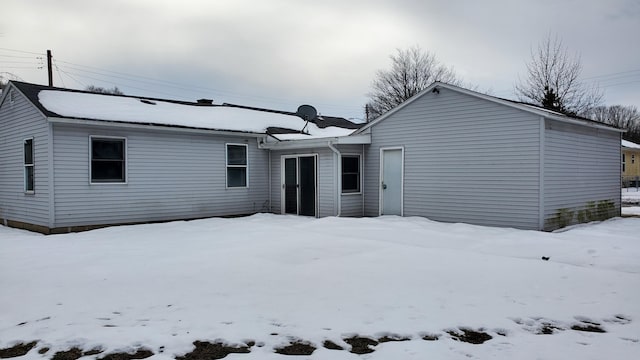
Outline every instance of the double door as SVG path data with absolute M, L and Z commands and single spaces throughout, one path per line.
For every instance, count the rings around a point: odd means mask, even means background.
M 291 156 L 283 156 L 282 161 L 282 212 L 286 214 L 292 214 L 310 216 L 317 216 L 317 155 L 293 155 Z

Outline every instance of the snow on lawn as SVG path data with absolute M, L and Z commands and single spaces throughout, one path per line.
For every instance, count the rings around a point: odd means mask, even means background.
M 621 193 L 622 199 L 622 203 L 625 204 L 640 204 L 640 191 L 638 188 L 632 187 L 634 188 L 623 188 Z
M 75 346 L 88 350 L 98 347 L 107 353 L 145 348 L 155 352 L 154 359 L 170 359 L 191 352 L 194 340 L 239 344 L 255 341 L 250 353 L 229 355 L 229 359 L 284 359 L 273 350 L 296 340 L 307 341 L 317 348 L 309 358 L 318 359 L 465 359 L 470 358 L 567 359 L 640 358 L 640 218 L 626 218 L 573 227 L 565 231 L 552 233 L 440 223 L 421 218 L 311 218 L 260 214 L 245 218 L 204 220 L 106 228 L 83 233 L 45 236 L 0 226 L 0 349 L 22 342 L 40 341 L 23 359 L 41 359 Z M 368 356 L 352 354 L 343 339 L 355 335 L 378 339 L 385 335 L 411 338 L 411 341 L 379 343 Z M 481 345 L 454 340 L 458 327 L 479 330 L 493 337 Z M 323 342 L 328 339 L 348 350 L 340 351 L 323 348 Z M 572 330 L 591 326 L 607 332 L 601 333 Z M 440 336 L 435 342 L 420 339 L 427 334 Z M 52 348 L 43 356 L 37 352 L 46 346 Z

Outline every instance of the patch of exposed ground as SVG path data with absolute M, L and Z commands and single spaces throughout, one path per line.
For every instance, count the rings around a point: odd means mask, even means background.
M 250 347 L 256 343 L 252 342 L 250 344 L 238 345 L 228 345 L 219 341 L 213 343 L 205 341 L 195 341 L 194 343 L 195 349 L 189 353 L 185 354 L 186 355 L 176 357 L 176 360 L 202 360 L 221 359 L 232 353 L 250 353 Z
M 412 339 L 409 337 L 396 334 L 390 334 L 383 336 L 378 339 L 378 343 L 393 342 L 395 342 L 408 341 Z
M 317 349 L 311 343 L 300 339 L 296 339 L 292 341 L 292 342 L 285 346 L 275 348 L 274 351 L 279 354 L 286 355 L 310 355 Z
M 122 352 L 116 353 L 112 353 L 108 354 L 103 357 L 97 360 L 127 360 L 144 359 L 153 356 L 154 354 L 153 352 L 147 349 L 139 349 L 133 354 Z
M 569 324 L 539 317 L 524 318 L 517 318 L 511 319 L 518 325 L 535 334 L 552 334 L 570 329 L 577 331 L 600 333 L 606 333 L 605 328 L 598 322 L 585 317 L 575 317 L 576 322 Z M 265 343 L 248 340 L 241 344 L 230 345 L 219 339 L 214 342 L 202 341 L 193 341 L 194 350 L 181 356 L 177 356 L 174 360 L 212 360 L 225 358 L 228 354 L 237 354 L 250 353 L 253 346 L 263 347 Z M 355 335 L 341 339 L 350 346 L 349 352 L 356 354 L 366 354 L 374 352 L 377 345 L 381 343 L 405 341 L 413 340 L 413 336 L 388 333 L 378 338 L 374 338 L 360 335 Z M 475 329 L 463 327 L 445 330 L 453 340 L 475 344 L 481 344 L 494 338 L 483 329 Z M 302 339 L 292 338 L 288 344 L 273 348 L 274 352 L 279 354 L 309 356 L 318 348 L 312 342 Z M 97 348 L 86 351 L 76 346 L 64 351 L 58 351 L 49 358 L 53 360 L 77 360 L 82 357 L 101 354 L 104 350 Z M 140 348 L 134 353 L 128 353 L 120 352 L 107 354 L 96 360 L 137 360 L 152 357 L 155 353 L 148 349 Z M 7 348 L 0 349 L 0 358 L 11 358 L 24 356 L 36 346 L 39 341 L 32 341 L 27 343 L 22 342 Z M 618 314 L 612 317 L 599 320 L 610 325 L 623 325 L 628 324 L 632 321 L 630 317 Z M 345 351 L 345 347 L 327 339 L 321 344 L 325 348 L 330 350 Z M 442 334 L 423 332 L 417 336 L 426 341 L 438 341 Z M 500 328 L 492 331 L 496 334 L 502 336 L 508 336 L 508 330 Z M 36 351 L 41 355 L 47 354 L 51 348 L 44 346 Z M 626 341 L 639 342 L 638 338 L 620 338 Z M 164 346 L 160 346 L 159 353 L 164 353 Z M 271 336 L 278 336 L 276 332 Z
M 38 341 L 33 341 L 28 343 L 19 343 L 11 347 L 0 349 L 0 358 L 10 358 L 22 356 L 26 355 L 32 348 L 34 348 Z
M 325 340 L 323 343 L 323 347 L 327 349 L 334 350 L 344 350 L 344 348 L 330 340 Z
M 351 353 L 360 354 L 365 354 L 370 353 L 376 350 L 370 347 L 378 345 L 377 341 L 370 338 L 357 336 L 353 336 L 353 337 L 342 339 L 352 347 L 350 351 Z
M 88 351 L 84 351 L 77 347 L 73 347 L 68 350 L 64 351 L 60 351 L 56 352 L 52 358 L 52 360 L 76 360 L 83 356 L 87 356 L 96 355 L 104 352 L 100 349 L 93 349 Z
M 440 335 L 436 334 L 435 334 L 426 333 L 421 335 L 421 338 L 426 341 L 434 341 L 439 340 Z
M 475 330 L 468 328 L 457 328 L 459 329 L 450 330 L 446 331 L 453 339 L 458 341 L 465 342 L 473 344 L 481 344 L 493 338 L 492 336 L 487 333 L 482 330 L 484 329 Z

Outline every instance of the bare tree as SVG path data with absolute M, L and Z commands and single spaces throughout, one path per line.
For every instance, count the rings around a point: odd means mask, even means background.
M 109 88 L 109 89 L 92 85 L 90 85 L 85 88 L 86 91 L 88 91 L 96 93 L 109 94 L 121 95 L 125 94 L 122 91 L 121 92 L 117 86 L 112 87 L 114 88 Z
M 418 45 L 404 50 L 398 48 L 396 54 L 390 56 L 392 63 L 391 69 L 378 71 L 372 85 L 372 90 L 368 95 L 370 100 L 365 107 L 368 122 L 394 108 L 427 87 L 433 82 L 438 81 L 458 85 L 462 82 L 451 67 L 447 67 L 439 62 L 433 53 L 424 51 Z
M 522 101 L 538 104 L 563 113 L 584 115 L 591 109 L 602 103 L 603 93 L 595 86 L 588 86 L 579 80 L 582 69 L 581 59 L 578 55 L 570 56 L 568 50 L 557 36 L 553 37 L 549 34 L 545 40 L 539 44 L 536 52 L 531 51 L 531 60 L 527 65 L 527 78 L 518 82 L 515 86 L 516 95 Z
M 594 108 L 587 114 L 591 119 L 612 125 L 627 130 L 627 132 L 623 134 L 623 138 L 630 141 L 640 143 L 640 113 L 635 106 L 630 106 L 614 105 L 612 106 L 599 106 Z

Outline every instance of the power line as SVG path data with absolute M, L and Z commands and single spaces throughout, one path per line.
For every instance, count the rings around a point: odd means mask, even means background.
M 214 93 L 215 96 L 226 96 L 239 99 L 252 99 L 262 101 L 268 101 L 288 105 L 296 101 L 288 99 L 287 100 L 257 95 L 251 95 L 201 86 L 185 84 L 138 75 L 110 70 L 93 66 L 84 65 L 62 60 L 56 60 L 60 64 L 69 64 L 67 65 L 58 65 L 63 68 L 75 70 L 76 72 L 69 72 L 77 76 L 99 81 L 104 81 L 118 86 L 110 80 L 98 79 L 94 77 L 77 73 L 78 71 L 110 78 L 115 78 L 131 82 L 144 83 L 151 85 L 161 85 L 165 87 L 183 90 L 196 94 L 202 94 L 198 89 Z M 360 106 L 356 107 L 322 103 L 316 103 L 314 104 L 337 109 L 343 109 L 343 111 L 356 111 L 361 112 Z M 171 96 L 175 96 L 175 94 L 142 87 L 138 87 L 127 85 L 126 86 L 140 90 Z
M 599 78 L 606 77 L 617 76 L 621 74 L 624 74 L 638 72 L 640 76 L 640 69 L 632 69 L 634 70 L 630 70 L 624 71 L 611 73 L 607 74 L 599 75 L 588 77 L 583 78 L 582 80 L 586 80 Z
M 0 48 L 0 50 L 9 51 L 13 52 L 29 54 L 40 55 L 47 55 L 44 53 L 40 53 L 27 51 L 12 49 L 4 48 Z
M 65 87 L 66 89 L 66 86 L 64 82 L 64 79 L 63 79 L 59 68 L 55 62 L 54 60 L 53 65 L 55 68 L 57 72 L 61 82 L 62 82 L 64 88 Z

